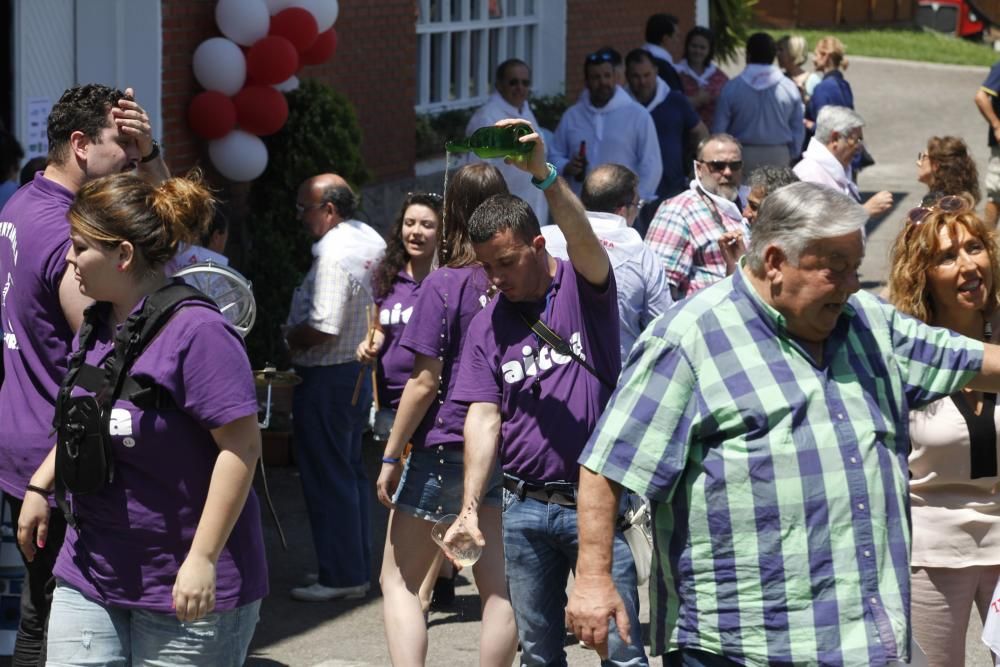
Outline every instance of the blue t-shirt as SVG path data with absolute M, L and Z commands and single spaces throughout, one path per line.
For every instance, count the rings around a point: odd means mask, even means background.
M 669 198 L 688 188 L 688 181 L 684 164 L 685 142 L 689 132 L 700 122 L 700 118 L 688 99 L 680 90 L 671 90 L 667 97 L 650 112 L 656 128 L 663 166 L 663 173 L 657 191 L 658 197 Z
M 992 66 L 986 79 L 981 86 L 990 96 L 994 113 L 1000 116 L 1000 61 Z M 988 144 L 990 148 L 998 146 L 997 140 L 991 128 L 988 128 Z
M 852 109 L 854 108 L 854 102 L 853 93 L 849 83 L 845 79 L 842 72 L 837 69 L 826 74 L 823 79 L 816 87 L 807 105 L 805 117 L 810 120 L 815 121 L 819 112 L 824 106 L 831 105 L 846 107 Z

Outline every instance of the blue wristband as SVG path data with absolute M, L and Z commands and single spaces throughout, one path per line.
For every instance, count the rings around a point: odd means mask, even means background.
M 396 464 L 400 463 L 401 459 L 398 457 L 394 457 L 384 456 L 380 459 L 383 463 Z
M 548 176 L 542 180 L 538 180 L 534 177 L 531 178 L 531 183 L 540 190 L 544 191 L 550 187 L 554 183 L 558 176 L 557 170 L 551 163 L 547 163 L 549 170 Z

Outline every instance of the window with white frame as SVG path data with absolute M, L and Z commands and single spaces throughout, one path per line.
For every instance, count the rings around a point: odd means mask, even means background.
M 418 39 L 416 111 L 423 113 L 475 106 L 484 103 L 492 90 L 492 78 L 498 64 L 510 58 L 519 58 L 532 66 L 534 91 L 554 92 L 554 84 L 562 85 L 561 76 L 554 77 L 550 74 L 565 60 L 565 0 L 437 0 L 418 0 L 419 12 L 416 29 Z M 537 68 L 542 44 L 554 35 L 561 35 L 557 54 L 546 54 L 549 66 L 543 69 Z

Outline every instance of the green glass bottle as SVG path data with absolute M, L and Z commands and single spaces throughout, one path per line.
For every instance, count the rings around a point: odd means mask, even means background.
M 484 159 L 506 157 L 514 158 L 528 155 L 533 151 L 534 142 L 520 143 L 519 138 L 531 133 L 530 127 L 526 125 L 512 125 L 503 127 L 489 126 L 479 128 L 470 136 L 462 140 L 448 141 L 445 147 L 448 153 L 463 153 L 471 151 L 479 157 Z

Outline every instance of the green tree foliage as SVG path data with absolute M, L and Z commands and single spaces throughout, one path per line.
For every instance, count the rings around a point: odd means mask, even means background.
M 747 39 L 751 33 L 751 25 L 753 21 L 753 13 L 752 9 L 758 0 L 710 0 L 710 28 L 716 37 L 715 59 L 720 62 L 733 60 L 744 48 Z
M 250 239 L 250 250 L 245 273 L 252 282 L 258 309 L 256 325 L 246 340 L 253 367 L 260 368 L 268 361 L 284 369 L 288 364 L 288 356 L 283 344 L 280 329 L 286 318 L 293 291 L 308 269 L 312 259 L 310 248 L 312 243 L 296 218 L 295 204 L 298 186 L 306 179 L 319 173 L 332 172 L 341 174 L 356 190 L 371 178 L 360 153 L 361 130 L 354 110 L 347 98 L 320 82 L 304 80 L 298 89 L 288 94 L 289 117 L 281 131 L 265 139 L 269 154 L 268 168 L 252 185 L 249 198 L 251 212 L 247 222 Z

